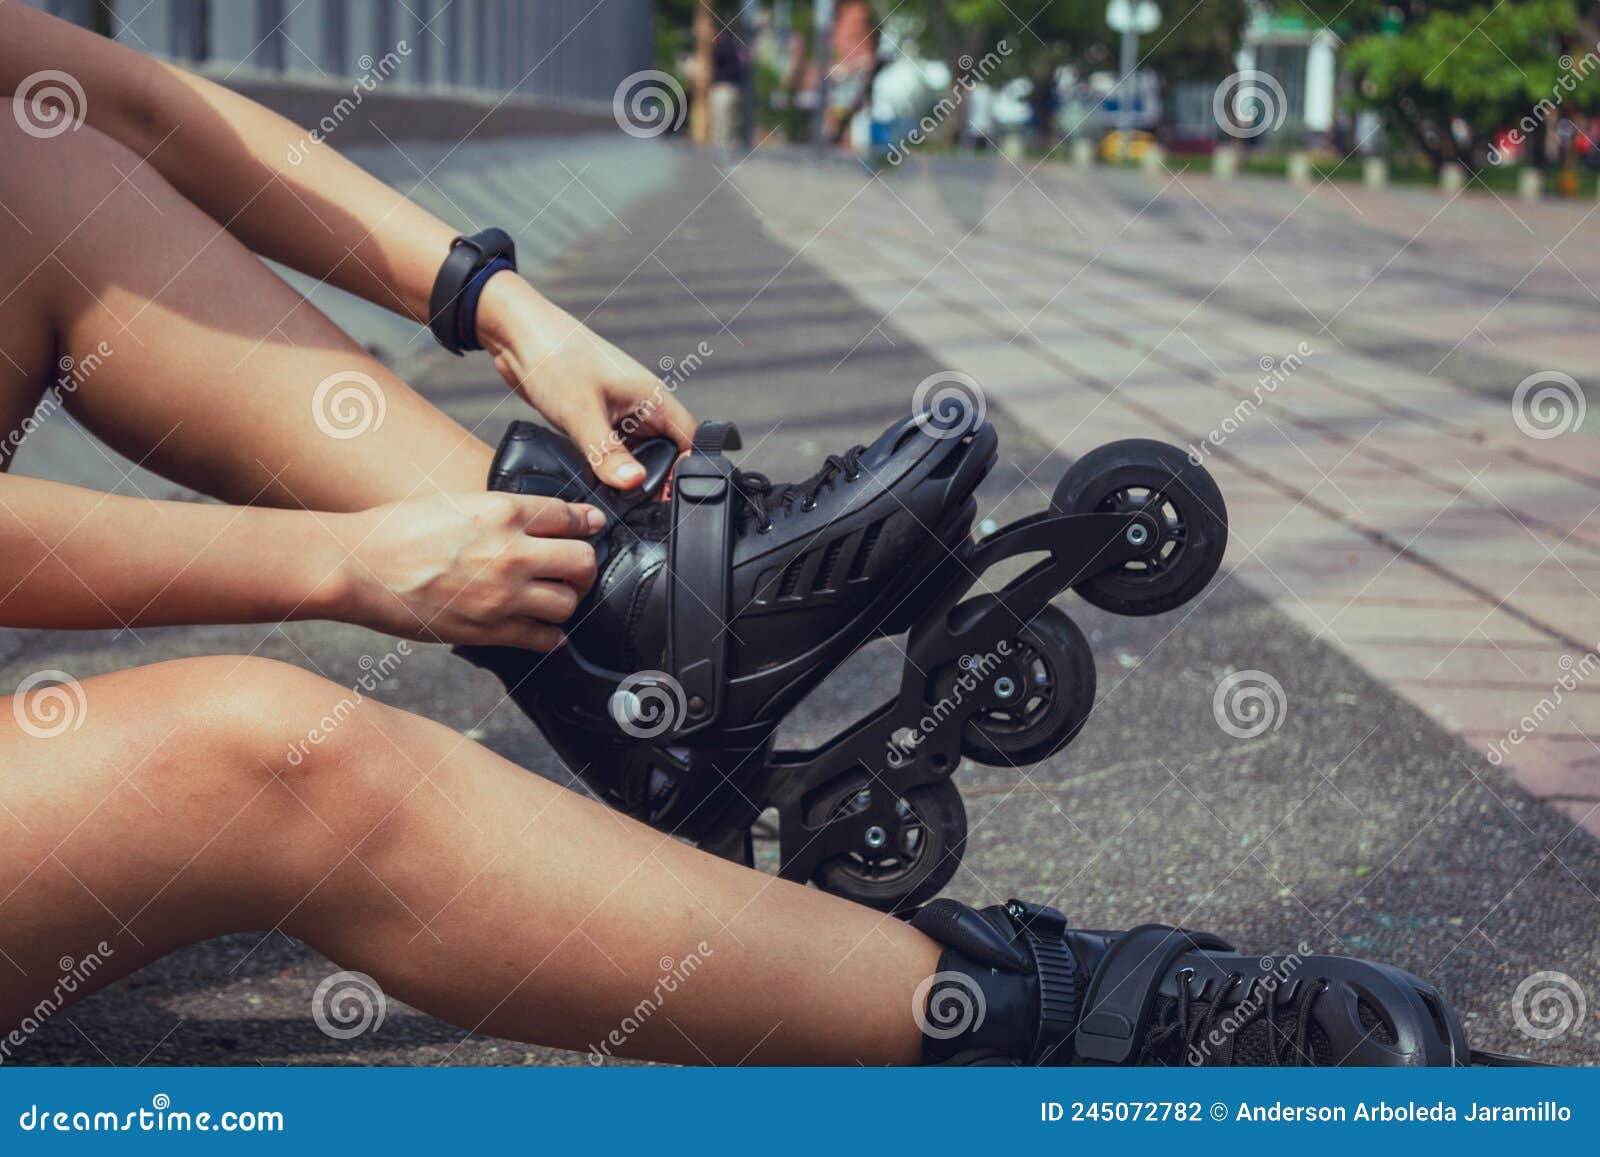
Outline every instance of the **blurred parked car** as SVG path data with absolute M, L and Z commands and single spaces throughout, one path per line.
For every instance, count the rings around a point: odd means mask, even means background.
M 1137 130 L 1126 132 L 1117 130 L 1109 133 L 1101 140 L 1099 151 L 1101 160 L 1108 163 L 1115 163 L 1125 161 L 1141 161 L 1158 143 L 1156 137 L 1151 133 Z

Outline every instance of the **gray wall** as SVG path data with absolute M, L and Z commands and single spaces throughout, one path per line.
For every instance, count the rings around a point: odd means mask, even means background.
M 111 34 L 130 46 L 235 79 L 317 83 L 346 81 L 363 76 L 388 57 L 384 84 L 431 90 L 468 90 L 555 102 L 609 102 L 622 78 L 653 65 L 653 0 L 377 0 L 114 0 Z M 94 0 L 29 0 L 38 7 L 92 27 Z

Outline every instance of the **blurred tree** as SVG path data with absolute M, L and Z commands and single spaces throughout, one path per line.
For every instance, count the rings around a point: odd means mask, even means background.
M 1382 112 L 1392 137 L 1415 146 L 1435 165 L 1454 161 L 1476 171 L 1487 155 L 1498 131 L 1521 127 L 1527 157 L 1540 165 L 1553 155 L 1557 123 L 1562 115 L 1600 112 L 1600 79 L 1591 79 L 1583 61 L 1587 54 L 1600 52 L 1600 4 L 1566 0 L 1528 0 L 1495 4 L 1485 0 L 1410 0 L 1400 4 L 1363 0 L 1295 0 L 1301 7 L 1332 25 L 1348 43 L 1343 65 L 1354 75 L 1356 104 Z
M 1104 4 L 1097 0 L 906 0 L 905 4 L 879 3 L 913 25 L 921 51 L 953 61 L 965 55 L 980 58 L 1004 38 L 1012 48 L 1013 75 L 1037 75 L 1041 65 L 1071 65 L 1083 71 L 1115 67 L 1121 37 L 1106 25 Z M 1230 72 L 1249 7 L 1248 0 L 1166 0 L 1158 5 L 1164 15 L 1160 29 L 1140 40 L 1140 65 L 1171 79 L 1218 78 Z
M 921 52 L 945 60 L 957 80 L 971 72 L 960 62 L 981 60 L 1004 39 L 1011 50 L 1002 68 L 989 76 L 992 81 L 1025 75 L 1039 92 L 1051 83 L 1058 68 L 1069 65 L 1081 73 L 1117 68 L 1120 36 L 1107 27 L 1102 0 L 909 0 L 897 6 L 891 1 L 879 5 L 910 25 Z M 1163 25 L 1140 41 L 1139 68 L 1155 70 L 1166 82 L 1220 78 L 1234 70 L 1233 61 L 1250 6 L 1247 0 L 1162 0 Z

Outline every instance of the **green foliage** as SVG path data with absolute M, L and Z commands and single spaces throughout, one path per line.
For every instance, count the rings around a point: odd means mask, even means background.
M 1329 0 L 1307 0 L 1304 7 L 1320 18 L 1335 18 L 1350 41 L 1341 61 L 1356 79 L 1355 103 L 1380 111 L 1395 138 L 1415 145 L 1435 163 L 1453 159 L 1476 169 L 1495 131 L 1512 126 L 1534 113 L 1545 124 L 1553 107 L 1564 113 L 1600 110 L 1600 73 L 1583 78 L 1561 65 L 1564 52 L 1580 58 L 1593 48 L 1596 5 L 1567 0 L 1524 0 L 1495 4 L 1490 0 L 1430 2 L 1418 0 L 1399 6 L 1359 0 L 1346 8 Z M 1398 8 L 1405 18 L 1396 26 L 1391 14 Z
M 1013 48 L 1007 67 L 1011 74 L 1040 78 L 1063 64 L 1083 70 L 1116 69 L 1121 36 L 1106 27 L 1104 0 L 908 0 L 902 5 L 876 0 L 878 8 L 906 21 L 914 30 L 922 53 L 952 61 L 965 53 L 980 57 L 1004 38 Z M 1140 66 L 1154 69 L 1172 81 L 1196 77 L 1219 78 L 1232 71 L 1232 60 L 1247 13 L 1247 0 L 1162 0 L 1163 25 L 1140 41 Z

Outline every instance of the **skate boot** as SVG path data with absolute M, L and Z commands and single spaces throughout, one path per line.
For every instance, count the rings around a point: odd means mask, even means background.
M 908 415 L 870 444 L 830 457 L 808 480 L 784 485 L 731 465 L 724 452 L 740 448 L 732 425 L 706 422 L 681 460 L 671 442 L 657 438 L 635 449 L 648 474 L 643 486 L 624 493 L 602 486 L 571 441 L 530 423 L 514 423 L 497 451 L 491 487 L 597 504 L 612 520 L 594 540 L 599 568 L 593 588 L 567 626 L 569 644 L 548 656 L 506 648 L 463 648 L 469 659 L 495 672 L 566 762 L 606 802 L 658 828 L 745 863 L 752 862 L 751 826 L 768 806 L 777 809 L 780 874 L 888 911 L 935 896 L 956 870 L 964 848 L 966 815 L 951 776 L 963 756 L 991 765 L 1021 766 L 1045 759 L 1075 737 L 1094 704 L 1095 667 L 1083 633 L 1049 600 L 1070 588 L 1097 606 L 1132 616 L 1171 610 L 1196 595 L 1216 572 L 1226 543 L 1225 507 L 1213 480 L 1178 449 L 1151 441 L 1105 445 L 1074 463 L 1056 489 L 1051 508 L 973 540 L 977 488 L 997 458 L 997 434 L 986 421 L 951 428 L 931 414 Z M 893 696 L 818 750 L 774 750 L 773 735 L 786 714 L 847 656 L 872 639 L 904 634 L 905 669 Z M 998 590 L 987 589 L 986 571 L 1021 555 L 1038 561 Z
M 1459 1016 L 1436 988 L 1400 968 L 1353 958 L 1296 952 L 1277 956 L 1238 952 L 1215 936 L 1152 923 L 1122 933 L 1070 929 L 1060 911 L 1015 900 L 980 911 L 942 898 L 921 908 L 909 922 L 945 947 L 937 972 L 918 992 L 917 1014 L 927 1063 L 968 1065 L 1363 1066 L 1393 1067 L 1530 1064 L 1523 1059 L 1470 1051 Z

